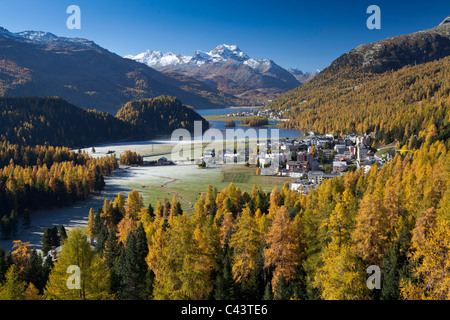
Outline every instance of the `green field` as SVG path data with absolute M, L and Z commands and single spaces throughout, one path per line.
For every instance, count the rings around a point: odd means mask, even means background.
M 196 166 L 190 165 L 181 165 L 165 167 L 155 167 L 145 168 L 148 172 L 139 179 L 127 184 L 128 187 L 139 190 L 143 195 L 146 204 L 151 203 L 154 207 L 159 200 L 163 202 L 165 198 L 171 201 L 175 194 L 183 209 L 188 211 L 200 196 L 202 192 L 206 193 L 209 183 L 220 191 L 228 186 L 232 182 L 242 190 L 251 191 L 253 185 L 261 186 L 264 191 L 269 192 L 277 185 L 280 189 L 284 183 L 289 183 L 295 180 L 295 178 L 291 178 L 272 176 L 259 176 L 255 174 L 256 170 L 255 166 L 246 167 L 244 164 L 225 164 L 201 169 Z

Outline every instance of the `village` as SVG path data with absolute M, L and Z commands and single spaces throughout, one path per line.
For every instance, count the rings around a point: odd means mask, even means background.
M 241 110 L 227 113 L 226 116 L 231 118 L 236 117 L 257 117 L 266 118 L 271 121 L 287 121 L 287 120 L 284 116 L 285 113 L 290 111 L 291 109 L 292 108 L 287 108 L 284 110 L 275 110 L 264 108 L 260 109 L 248 110 L 241 111 Z
M 205 150 L 203 156 L 200 160 L 204 165 L 221 162 L 226 163 L 243 163 L 247 165 L 256 164 L 258 174 L 294 178 L 298 178 L 289 185 L 290 189 L 306 194 L 311 188 L 315 190 L 324 180 L 343 175 L 347 171 L 363 169 L 366 174 L 376 162 L 380 168 L 394 157 L 396 152 L 393 146 L 381 155 L 376 156 L 377 150 L 370 147 L 373 140 L 372 134 L 361 136 L 353 133 L 343 136 L 336 136 L 329 134 L 317 136 L 312 132 L 308 132 L 308 136 L 303 138 L 280 138 L 277 143 L 272 143 L 269 138 L 266 143 L 257 143 L 257 150 L 251 150 L 247 147 L 240 150 L 223 149 L 223 152 L 218 152 L 214 149 Z

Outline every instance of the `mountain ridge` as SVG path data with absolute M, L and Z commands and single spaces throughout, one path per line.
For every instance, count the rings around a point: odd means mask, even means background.
M 15 33 L 10 32 L 4 28 L 0 28 L 0 96 L 37 96 L 41 97 L 52 96 L 58 96 L 74 104 L 89 109 L 95 109 L 115 114 L 122 105 L 129 101 L 165 95 L 176 96 L 185 104 L 201 108 L 213 108 L 246 104 L 247 100 L 228 95 L 188 77 L 180 80 L 171 77 L 143 64 L 122 57 L 98 45 L 94 41 L 80 38 L 72 38 L 60 37 L 48 32 L 38 31 L 26 31 Z
M 189 76 L 217 89 L 240 98 L 255 100 L 263 104 L 273 99 L 281 93 L 295 88 L 310 79 L 302 78 L 303 82 L 298 80 L 291 72 L 283 68 L 270 59 L 255 59 L 250 57 L 236 45 L 220 44 L 210 51 L 197 50 L 192 56 L 184 55 L 179 53 L 155 51 L 149 50 L 136 55 L 126 55 L 125 58 L 134 60 L 145 64 L 173 77 Z
M 342 55 L 332 62 L 332 64 L 323 71 L 335 71 L 342 67 L 350 66 L 359 67 L 363 67 L 370 71 L 379 73 L 388 70 L 397 70 L 406 65 L 414 65 L 429 62 L 450 55 L 450 16 L 448 16 L 438 25 L 429 29 L 417 31 L 409 34 L 394 36 L 371 43 L 367 44 L 362 44 Z

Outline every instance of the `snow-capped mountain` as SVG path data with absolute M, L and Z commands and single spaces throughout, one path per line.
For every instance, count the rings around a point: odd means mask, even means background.
M 26 31 L 14 33 L 9 31 L 1 26 L 0 28 L 0 35 L 5 38 L 11 39 L 16 41 L 34 44 L 39 45 L 50 45 L 54 44 L 78 46 L 94 48 L 100 48 L 93 41 L 81 38 L 75 38 L 59 37 L 49 32 L 37 31 Z
M 145 64 L 156 69 L 161 69 L 161 68 L 184 65 L 190 67 L 198 67 L 204 65 L 205 63 L 222 64 L 230 59 L 248 66 L 253 69 L 260 71 L 270 66 L 271 62 L 269 59 L 259 59 L 261 60 L 250 58 L 249 56 L 239 49 L 237 45 L 230 45 L 222 44 L 207 53 L 207 51 L 197 50 L 193 56 L 172 53 L 172 52 L 163 53 L 160 51 L 147 50 L 147 51 L 134 56 L 130 55 L 125 56 L 125 58 L 131 59 Z
M 58 96 L 72 103 L 82 107 L 105 111 L 115 114 L 122 104 L 132 100 L 154 97 L 161 95 L 169 95 L 178 97 L 184 104 L 193 106 L 197 108 L 214 108 L 235 105 L 248 105 L 249 101 L 224 93 L 193 78 L 176 79 L 143 64 L 120 56 L 101 47 L 88 39 L 59 37 L 50 32 L 34 31 L 12 32 L 0 27 L 0 93 L 9 97 L 22 96 Z
M 235 45 L 222 44 L 209 51 L 198 50 L 191 56 L 169 52 L 165 53 L 157 51 L 148 50 L 137 55 L 127 55 L 125 58 L 131 59 L 145 64 L 162 72 L 178 78 L 186 76 L 192 77 L 229 94 L 248 99 L 255 99 L 263 103 L 273 98 L 280 93 L 296 87 L 301 84 L 295 77 L 295 76 L 269 59 L 259 59 L 251 58 Z
M 148 65 L 154 68 L 160 68 L 168 66 L 172 66 L 176 65 L 189 63 L 192 57 L 181 55 L 183 54 L 175 54 L 171 52 L 163 53 L 160 51 L 155 51 L 147 50 L 146 52 L 139 54 L 135 56 L 125 56 L 125 58 L 131 59 Z

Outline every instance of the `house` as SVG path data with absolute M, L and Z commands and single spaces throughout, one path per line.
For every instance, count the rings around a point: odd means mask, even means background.
M 305 161 L 311 163 L 313 160 L 313 155 L 309 153 L 305 152 L 301 152 L 297 154 L 297 161 Z
M 347 147 L 346 145 L 338 144 L 340 145 L 335 145 L 334 147 L 334 151 L 339 154 L 344 153 L 346 150 L 347 152 Z
M 307 170 L 308 162 L 306 161 L 287 161 L 286 165 L 286 169 L 292 172 L 302 172 Z
M 362 145 L 358 145 L 357 150 L 357 159 L 358 161 L 362 161 L 364 159 L 368 156 L 370 150 L 366 147 Z
M 308 180 L 313 183 L 318 184 L 320 184 L 323 180 L 323 178 L 324 172 L 320 171 L 312 171 L 308 172 Z
M 159 164 L 161 164 L 166 162 L 169 160 L 165 157 L 162 157 L 158 159 L 157 162 Z
M 314 191 L 317 186 L 318 185 L 306 179 L 302 179 L 300 180 L 296 180 L 292 183 L 289 184 L 289 186 L 290 190 L 291 190 L 303 193 L 308 193 L 308 191 L 312 188 Z
M 346 171 L 348 168 L 347 162 L 345 161 L 333 161 L 333 172 L 339 172 Z
M 340 173 L 333 173 L 327 174 L 322 171 L 316 170 L 308 172 L 308 180 L 314 183 L 318 184 L 322 183 L 325 179 L 331 179 L 338 176 L 343 175 Z
M 342 153 L 340 153 L 335 155 L 335 160 L 342 161 L 348 160 L 352 159 L 352 155 L 350 151 L 346 151 Z
M 396 155 L 396 151 L 391 149 L 392 150 L 388 150 L 386 154 L 386 157 L 387 161 L 391 161 L 395 156 Z
M 160 166 L 167 165 L 173 165 L 175 164 L 171 161 L 169 161 L 166 157 L 162 157 L 157 160 L 156 164 Z

